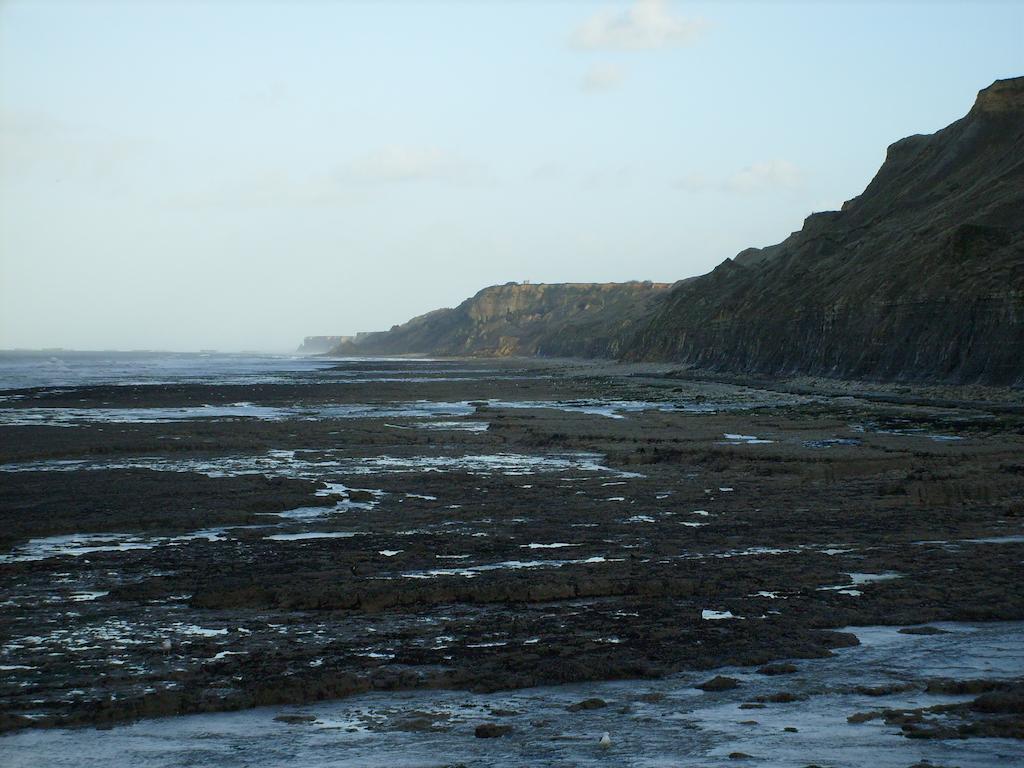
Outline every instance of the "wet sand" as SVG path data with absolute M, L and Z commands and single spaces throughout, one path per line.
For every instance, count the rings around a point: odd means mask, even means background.
M 524 361 L 373 361 L 344 364 L 335 376 L 296 373 L 282 381 L 67 387 L 6 392 L 0 415 L 0 582 L 2 589 L 0 684 L 4 728 L 117 723 L 147 717 L 312 702 L 379 691 L 457 689 L 484 692 L 589 681 L 650 679 L 723 667 L 753 667 L 781 659 L 823 659 L 858 642 L 847 626 L 1024 620 L 1024 592 L 1019 587 L 1024 547 L 1024 424 L 1014 393 L 922 390 L 750 385 L 701 380 L 665 369 Z

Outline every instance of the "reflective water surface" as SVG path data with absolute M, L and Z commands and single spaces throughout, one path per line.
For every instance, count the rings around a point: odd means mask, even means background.
M 834 658 L 796 661 L 797 674 L 768 678 L 748 668 L 717 670 L 740 680 L 738 689 L 706 694 L 692 686 L 714 673 L 688 674 L 656 681 L 625 681 L 540 688 L 493 694 L 441 691 L 372 694 L 305 706 L 151 720 L 107 730 L 25 731 L 0 739 L 0 764 L 14 768 L 33 766 L 130 766 L 149 768 L 190 765 L 319 768 L 464 765 L 469 766 L 718 766 L 735 763 L 798 768 L 812 764 L 840 767 L 904 768 L 922 760 L 968 768 L 1020 765 L 1020 743 L 1005 739 L 909 740 L 879 719 L 854 726 L 846 721 L 852 713 L 888 708 L 906 708 L 964 701 L 971 697 L 926 694 L 919 688 L 885 697 L 872 697 L 855 692 L 852 687 L 941 677 L 998 679 L 1020 676 L 1024 656 L 1024 622 L 980 624 L 939 623 L 949 634 L 926 636 L 901 634 L 896 627 L 852 627 L 862 645 L 839 651 Z M 808 698 L 758 709 L 739 709 L 743 701 L 785 690 Z M 475 738 L 475 726 L 489 722 L 513 726 L 510 735 L 492 739 Z M 605 700 L 606 706 L 572 713 L 567 706 L 593 696 Z M 312 721 L 292 724 L 274 720 L 281 714 L 309 715 Z M 729 761 L 733 752 L 750 754 L 751 760 Z M 611 748 L 598 745 L 603 732 L 609 733 Z

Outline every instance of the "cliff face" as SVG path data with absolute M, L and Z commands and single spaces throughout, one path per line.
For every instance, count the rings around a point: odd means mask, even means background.
M 454 309 L 437 310 L 383 333 L 363 335 L 334 349 L 341 354 L 537 355 L 607 357 L 676 362 L 724 372 L 1023 385 L 1024 381 L 1024 78 L 999 81 L 981 92 L 967 116 L 932 135 L 907 137 L 890 146 L 884 163 L 864 192 L 836 211 L 811 214 L 802 229 L 775 246 L 745 250 L 706 275 L 666 286 L 647 283 L 538 285 L 511 284 L 487 288 Z
M 392 354 L 419 353 L 439 355 L 493 355 L 613 357 L 624 353 L 623 340 L 636 333 L 638 321 L 650 314 L 652 301 L 669 289 L 669 284 L 632 282 L 616 284 L 506 284 L 486 288 L 453 309 L 441 309 L 415 318 L 386 332 L 363 334 L 357 339 L 337 346 L 333 351 L 338 354 Z
M 675 287 L 658 306 L 645 326 L 630 342 L 625 356 L 632 359 L 674 360 L 720 371 L 1012 384 L 1024 384 L 1024 78 L 999 81 L 981 92 L 969 115 L 933 135 L 908 137 L 890 146 L 884 164 L 862 194 L 844 204 L 842 210 L 811 215 L 800 230 L 781 243 L 766 249 L 748 249 L 704 276 Z
M 347 336 L 309 336 L 304 338 L 303 342 L 298 349 L 297 352 L 305 354 L 321 354 L 326 353 L 335 347 L 345 342 L 351 338 Z

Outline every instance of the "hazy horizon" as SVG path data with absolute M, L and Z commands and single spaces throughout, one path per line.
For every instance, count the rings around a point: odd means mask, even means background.
M 688 3 L 659 0 L 502 4 L 436 3 L 71 3 L 14 1 L 0 4 L 0 349 L 293 351 L 305 337 L 381 330 L 438 307 L 454 306 L 487 285 L 510 282 L 671 282 L 708 271 L 744 248 L 782 241 L 812 211 L 832 209 L 861 192 L 883 161 L 887 145 L 909 134 L 934 132 L 967 113 L 979 88 L 1024 72 L 1024 6 L 1011 3 Z

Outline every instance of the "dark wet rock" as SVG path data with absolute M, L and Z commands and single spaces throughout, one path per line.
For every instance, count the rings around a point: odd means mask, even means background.
M 922 626 L 904 627 L 899 630 L 900 634 L 917 635 L 930 635 L 949 634 L 949 632 L 940 628 L 928 625 Z
M 708 680 L 693 686 L 706 692 L 716 692 L 730 690 L 739 687 L 740 683 L 737 679 L 726 676 L 718 675 Z
M 807 695 L 795 694 L 791 692 L 777 692 L 779 693 L 764 695 L 756 697 L 756 701 L 763 703 L 789 703 L 806 699 Z
M 492 723 L 486 723 L 476 726 L 474 733 L 477 738 L 494 738 L 503 737 L 512 733 L 513 729 L 512 725 L 503 725 Z
M 984 693 L 971 703 L 971 709 L 979 712 L 993 714 L 1024 714 L 1024 686 L 1018 686 L 1013 690 Z
M 317 718 L 315 715 L 307 714 L 281 714 L 274 717 L 274 721 L 289 724 L 309 724 L 315 722 Z
M 0 733 L 17 730 L 33 726 L 32 719 L 18 715 L 4 712 L 0 712 Z
M 739 709 L 749 710 L 758 709 L 763 709 L 767 708 L 764 703 L 744 702 L 739 705 Z
M 775 663 L 760 667 L 757 671 L 759 674 L 771 676 L 783 675 L 796 673 L 799 669 L 791 663 Z
M 45 669 L 45 689 L 31 668 L 5 671 L 0 728 L 109 725 L 141 718 L 262 706 L 299 705 L 371 691 L 402 691 L 438 687 L 484 691 L 597 680 L 648 679 L 684 672 L 694 680 L 710 678 L 721 668 L 762 666 L 827 656 L 858 641 L 839 626 L 1024 618 L 1018 572 L 1024 546 L 1012 542 L 993 547 L 907 544 L 919 540 L 943 542 L 1006 533 L 1006 513 L 1024 497 L 1024 472 L 1018 471 L 1021 419 L 1006 411 L 977 424 L 964 415 L 952 425 L 926 407 L 857 400 L 772 409 L 770 446 L 720 446 L 722 433 L 754 433 L 750 412 L 629 414 L 627 418 L 487 406 L 487 433 L 432 433 L 398 417 L 387 421 L 409 429 L 382 429 L 380 419 L 262 422 L 251 420 L 64 428 L 0 426 L 0 464 L 27 459 L 153 456 L 164 460 L 251 456 L 260 467 L 271 449 L 308 451 L 311 459 L 393 457 L 560 453 L 579 449 L 604 454 L 606 465 L 642 472 L 605 489 L 606 473 L 536 473 L 528 477 L 471 472 L 416 472 L 332 477 L 339 483 L 380 488 L 372 514 L 357 509 L 305 523 L 255 513 L 336 501 L 314 495 L 319 484 L 177 475 L 171 478 L 90 472 L 2 473 L 0 499 L 29 498 L 37 515 L 25 521 L 55 534 L 77 533 L 76 502 L 89 520 L 108 495 L 115 522 L 138 510 L 152 533 L 174 537 L 231 520 L 279 527 L 275 532 L 360 532 L 355 537 L 268 541 L 266 528 L 231 529 L 220 540 L 0 564 L 0 575 L 18 604 L 5 606 L 0 629 L 8 637 L 45 636 L 5 655 L 5 663 Z M 32 407 L 134 407 L 253 401 L 267 404 L 438 401 L 610 398 L 715 403 L 729 387 L 672 379 L 678 394 L 637 377 L 571 377 L 545 369 L 544 379 L 326 385 L 110 387 L 31 395 Z M 803 438 L 838 434 L 850 424 L 871 424 L 856 452 L 807 450 Z M 555 567 L 498 569 L 412 580 L 404 574 L 546 559 L 582 561 Z M 817 588 L 845 582 L 850 571 L 903 573 L 903 578 L 866 585 L 857 599 Z M 664 511 L 712 508 L 705 527 L 689 528 Z M 956 728 L 994 730 L 982 720 L 1017 716 L 964 710 Z M 721 605 L 758 621 L 701 621 L 701 609 Z M 883 430 L 968 434 L 969 440 L 942 443 Z M 712 557 L 754 546 L 778 548 L 778 553 Z M 814 547 L 838 540 L 853 552 L 827 555 Z M 572 542 L 576 548 L 526 550 L 528 543 Z M 110 594 L 72 604 L 70 594 L 106 592 Z M 754 597 L 762 590 L 786 594 L 785 601 Z M 118 643 L 123 621 L 137 643 Z M 622 504 L 605 502 L 612 495 L 630 498 L 628 518 Z M 439 501 L 406 499 L 407 492 L 435 496 Z M 665 487 L 673 490 L 671 505 L 656 498 Z M 717 486 L 735 487 L 731 493 L 704 494 Z M 989 692 L 958 681 L 955 690 Z M 96 643 L 96 628 L 116 636 Z M 88 649 L 67 653 L 69 642 Z M 636 514 L 655 522 L 628 522 Z
M 884 713 L 880 711 L 874 711 L 872 712 L 861 712 L 855 713 L 847 717 L 847 722 L 851 724 L 859 724 L 877 719 L 883 717 Z
M 603 708 L 608 706 L 608 703 L 603 699 L 594 697 L 583 700 L 567 706 L 566 710 L 573 712 L 593 710 Z
M 983 679 L 957 680 L 946 678 L 936 678 L 928 681 L 925 689 L 927 693 L 957 695 L 975 695 L 992 691 L 998 691 L 1007 690 L 1011 685 L 1008 681 Z
M 785 727 L 783 728 L 784 732 L 795 733 L 799 731 L 796 727 L 788 726 L 790 727 Z
M 890 723 L 887 719 L 887 724 L 900 724 L 904 737 L 912 739 L 925 740 L 942 740 L 962 738 L 962 734 L 954 727 L 945 725 L 937 724 L 927 725 L 915 723 Z
M 876 697 L 886 696 L 909 691 L 914 690 L 918 687 L 915 683 L 905 682 L 903 683 L 891 683 L 873 686 L 856 686 L 853 690 L 858 694 Z
M 732 752 L 728 755 L 729 759 L 736 760 L 740 760 L 753 759 L 753 756 L 743 752 L 736 751 Z
M 52 472 L 25 472 L 5 473 L 0 489 L 0 543 L 73 532 L 145 532 L 188 531 L 219 525 L 240 525 L 266 523 L 267 518 L 258 513 L 283 511 L 299 507 L 333 506 L 335 500 L 314 495 L 318 484 L 310 481 L 248 475 L 216 478 L 193 472 L 166 472 L 147 469 L 112 469 L 61 473 L 60 482 L 55 484 Z
M 828 648 L 834 649 L 851 647 L 855 647 L 859 645 L 860 641 L 854 633 L 833 631 L 824 633 L 823 642 L 825 642 Z
M 899 726 L 906 737 L 915 739 L 988 738 L 1024 739 L 1024 681 L 1003 681 L 1003 689 L 984 693 L 971 702 L 956 704 L 945 704 L 909 710 L 885 710 L 884 715 L 887 724 Z M 982 681 L 968 681 L 976 684 Z

